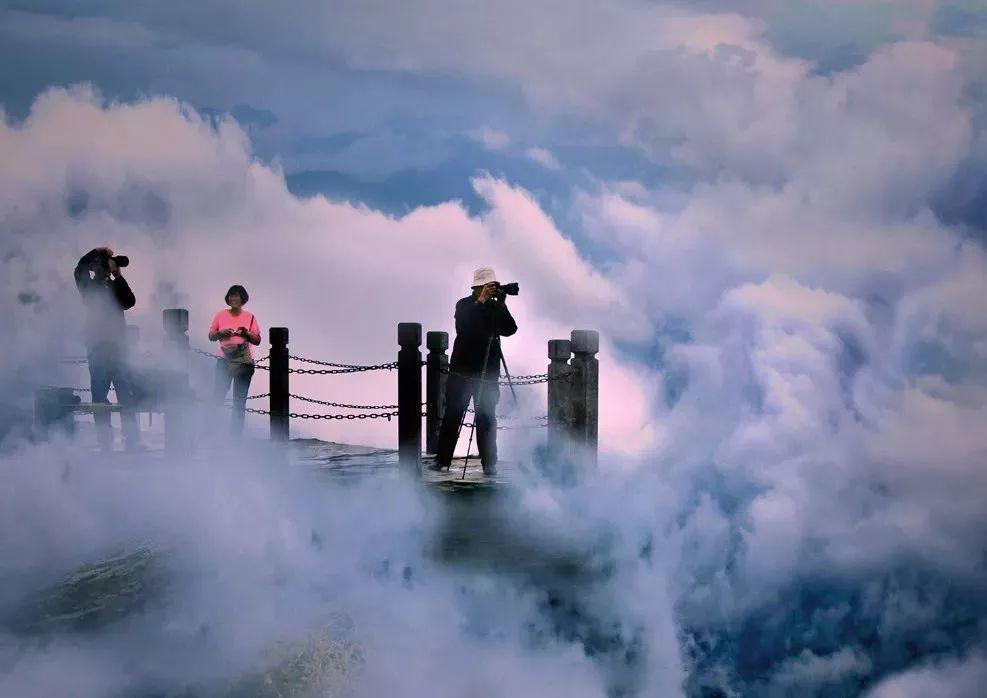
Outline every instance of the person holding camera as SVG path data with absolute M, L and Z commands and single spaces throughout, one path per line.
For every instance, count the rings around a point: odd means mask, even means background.
M 127 256 L 114 256 L 110 247 L 100 247 L 87 252 L 78 262 L 74 272 L 74 279 L 86 308 L 86 327 L 85 334 L 92 401 L 94 405 L 109 405 L 108 396 L 111 384 L 116 391 L 118 405 L 133 406 L 135 393 L 126 360 L 126 323 L 124 313 L 136 304 L 135 296 L 120 269 L 129 265 Z M 140 450 L 139 428 L 136 411 L 121 411 L 120 418 L 126 451 Z M 112 451 L 113 439 L 109 410 L 94 411 L 94 418 L 99 446 L 104 451 Z
M 210 341 L 218 341 L 215 387 L 215 399 L 218 404 L 222 403 L 232 383 L 233 387 L 233 406 L 231 433 L 237 435 L 242 433 L 244 423 L 246 400 L 251 379 L 255 370 L 252 347 L 261 343 L 260 329 L 255 316 L 242 308 L 250 298 L 244 286 L 236 284 L 230 287 L 225 296 L 225 301 L 229 307 L 216 313 L 209 328 L 208 337 Z
M 445 411 L 440 429 L 439 440 L 435 462 L 429 467 L 435 471 L 450 467 L 465 413 L 471 399 L 474 403 L 477 440 L 483 470 L 487 474 L 494 474 L 497 461 L 496 430 L 496 407 L 499 400 L 499 381 L 502 356 L 500 337 L 513 335 L 517 330 L 517 326 L 506 304 L 506 296 L 517 294 L 517 284 L 499 285 L 493 268 L 485 267 L 474 271 L 471 295 L 458 301 L 455 310 L 456 337 L 454 342 L 446 391 Z

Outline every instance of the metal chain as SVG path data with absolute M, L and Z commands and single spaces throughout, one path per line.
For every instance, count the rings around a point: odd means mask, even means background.
M 547 375 L 537 377 L 533 377 L 528 379 L 522 378 L 515 380 L 514 379 L 508 380 L 501 380 L 497 383 L 502 386 L 509 385 L 519 386 L 540 384 L 543 383 L 548 383 L 550 379 Z
M 353 414 L 315 414 L 290 412 L 287 416 L 292 419 L 323 420 L 346 420 L 387 419 L 389 422 L 392 417 L 399 415 L 397 411 L 392 412 Z M 264 415 L 270 415 L 272 411 L 268 410 L 245 408 L 245 412 Z
M 543 420 L 547 420 L 547 416 L 538 416 L 534 417 L 523 415 L 519 415 L 504 413 L 506 414 L 498 414 L 495 416 L 499 419 L 513 420 L 518 419 Z M 472 414 L 476 414 L 475 408 L 467 408 L 466 412 Z
M 190 347 L 189 348 L 192 352 L 200 355 L 204 357 L 212 359 L 216 359 L 221 358 L 213 352 L 203 350 L 196 347 Z M 269 355 L 255 360 L 255 364 L 261 362 L 266 361 L 270 358 Z
M 541 423 L 523 425 L 501 426 L 497 426 L 497 431 L 506 430 L 528 429 L 535 428 L 544 428 L 548 426 L 547 418 L 546 421 Z M 475 423 L 466 422 L 462 423 L 464 428 L 473 428 L 477 425 L 473 424 Z
M 56 390 L 69 390 L 75 392 L 91 392 L 91 388 L 75 387 L 58 386 L 48 385 L 39 386 L 43 389 Z M 115 392 L 115 387 L 110 385 L 109 391 Z
M 397 361 L 392 363 L 362 366 L 349 368 L 325 369 L 303 369 L 289 368 L 289 373 L 308 375 L 331 375 L 373 371 L 380 370 L 391 370 L 398 367 Z M 257 367 L 268 371 L 270 367 Z
M 381 364 L 372 366 L 357 364 L 347 364 L 330 362 L 324 361 L 292 355 L 289 355 L 289 359 L 303 363 L 307 363 L 335 368 L 362 370 L 376 370 L 382 367 L 397 367 L 397 362 L 390 364 Z
M 270 395 L 270 393 L 266 393 L 262 394 L 252 395 L 245 398 L 246 400 L 250 400 L 263 398 L 271 396 Z
M 289 397 L 306 402 L 317 404 L 325 406 L 349 409 L 388 410 L 395 410 L 400 406 L 396 405 L 369 405 L 347 404 L 319 400 L 312 398 L 289 393 Z
M 505 378 L 498 379 L 498 385 L 504 386 L 511 385 L 517 386 L 532 385 L 558 380 L 567 380 L 569 376 L 561 376 L 554 378 L 549 378 L 548 373 L 542 374 L 531 374 L 527 375 L 513 376 L 509 379 Z M 440 371 L 444 374 L 450 375 L 454 374 L 467 379 L 478 380 L 477 375 L 463 373 L 449 369 Z

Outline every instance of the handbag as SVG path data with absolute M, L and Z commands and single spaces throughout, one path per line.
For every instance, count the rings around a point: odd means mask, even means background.
M 232 364 L 247 364 L 252 366 L 254 362 L 250 354 L 249 348 L 247 342 L 224 345 L 221 346 L 223 354 L 225 360 Z

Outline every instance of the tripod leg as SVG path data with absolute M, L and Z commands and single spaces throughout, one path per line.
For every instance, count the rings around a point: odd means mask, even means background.
M 504 369 L 507 380 L 509 385 L 516 409 L 520 408 L 518 399 L 517 398 L 513 382 L 502 351 L 501 350 L 500 355 L 501 363 Z
M 462 475 L 460 479 L 465 479 L 466 470 L 469 458 L 472 443 L 475 430 L 475 418 L 473 423 L 471 423 L 471 427 L 470 434 L 468 441 L 467 454 L 464 460 L 464 466 Z

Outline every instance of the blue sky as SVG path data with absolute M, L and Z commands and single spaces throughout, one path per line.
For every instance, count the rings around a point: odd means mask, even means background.
M 249 130 L 258 156 L 277 159 L 302 190 L 317 188 L 335 196 L 357 196 L 393 212 L 461 196 L 473 207 L 480 205 L 466 182 L 478 170 L 503 175 L 539 194 L 543 202 L 570 195 L 575 187 L 592 187 L 595 180 L 688 181 L 694 173 L 666 159 L 660 148 L 636 149 L 607 115 L 569 103 L 534 98 L 539 67 L 527 72 L 519 55 L 517 66 L 497 55 L 496 41 L 511 34 L 515 6 L 486 5 L 473 23 L 464 12 L 446 12 L 442 2 L 407 6 L 406 12 L 378 12 L 372 3 L 254 3 L 248 12 L 224 2 L 154 4 L 138 2 L 4 2 L 1 45 L 0 92 L 9 115 L 23 117 L 36 94 L 52 84 L 93 83 L 111 100 L 161 94 L 175 96 L 208 113 L 232 112 Z M 882 45 L 915 35 L 938 39 L 982 33 L 985 10 L 981 3 L 866 2 L 704 2 L 666 6 L 670 13 L 734 11 L 751 20 L 780 55 L 806 59 L 820 75 L 854 67 Z M 531 17 L 532 25 L 516 33 L 518 52 L 531 51 L 533 64 L 556 49 L 592 52 L 608 49 L 603 32 L 582 46 L 571 45 L 584 29 L 576 21 L 553 37 L 552 17 L 581 9 L 548 3 Z M 960 218 L 974 217 L 967 202 L 982 197 L 967 184 L 962 194 L 944 193 L 944 205 Z M 547 149 L 565 166 L 554 170 L 537 164 L 525 153 L 532 148 Z M 627 25 L 650 13 L 649 3 L 626 3 Z M 503 134 L 503 142 L 493 147 L 476 136 L 486 130 Z M 430 11 L 444 30 L 429 44 Z M 481 41 L 485 22 L 491 29 L 491 43 Z M 677 137 L 671 133 L 661 136 L 667 145 Z M 402 24 L 409 14 L 421 19 Z

